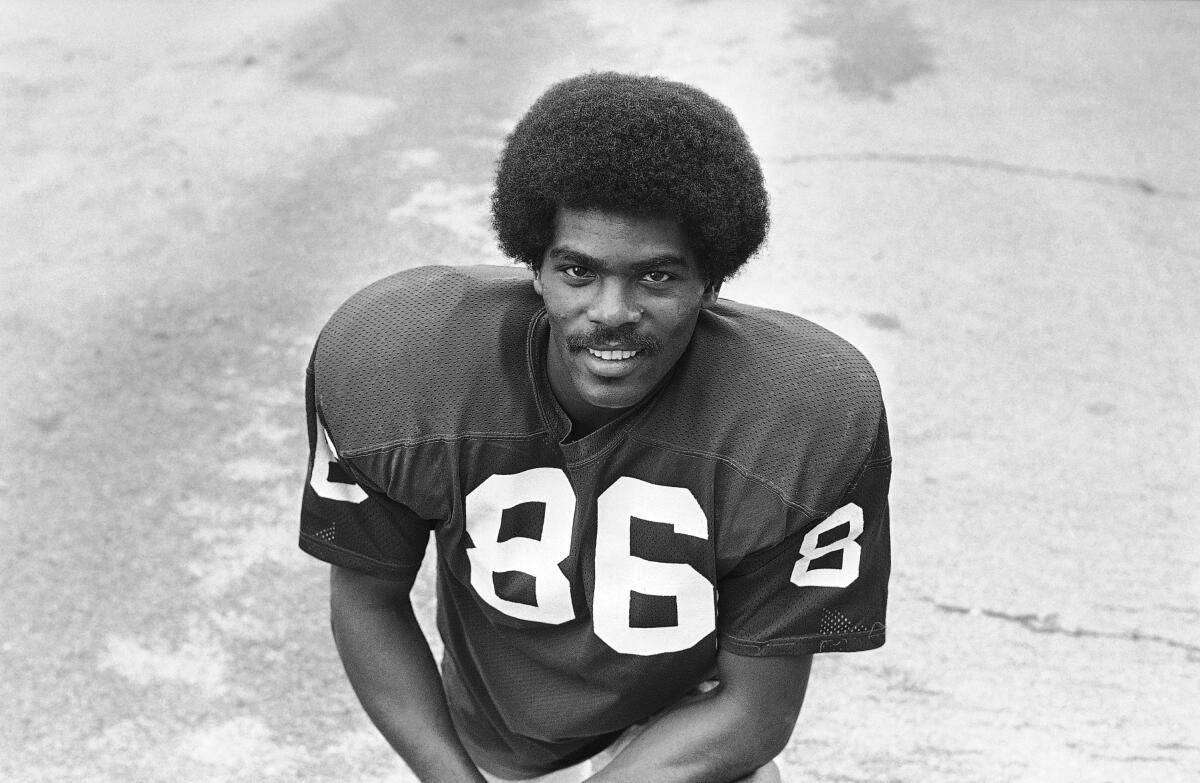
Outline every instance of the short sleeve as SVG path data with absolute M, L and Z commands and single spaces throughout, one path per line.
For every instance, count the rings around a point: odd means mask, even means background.
M 888 493 L 891 470 L 891 457 L 886 418 L 882 413 L 870 452 L 832 512 L 814 520 L 798 522 L 794 532 L 779 543 L 749 555 L 718 583 L 720 648 L 742 655 L 787 655 L 868 650 L 883 645 L 890 561 Z
M 306 378 L 306 401 L 309 460 L 302 501 L 299 546 L 305 552 L 327 562 L 382 578 L 398 580 L 409 576 L 420 567 L 432 525 L 405 506 L 392 500 L 355 472 L 353 466 L 339 458 L 334 442 L 327 431 L 315 396 L 314 369 L 310 361 Z

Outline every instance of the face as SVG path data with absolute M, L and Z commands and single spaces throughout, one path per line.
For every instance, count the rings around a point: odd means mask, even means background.
M 549 321 L 548 377 L 556 397 L 575 423 L 590 431 L 616 417 L 624 409 L 639 403 L 668 373 L 689 345 L 699 312 L 716 301 L 719 287 L 707 285 L 676 221 L 662 218 L 638 217 L 594 210 L 558 209 L 555 236 L 534 279 L 534 288 L 543 298 Z

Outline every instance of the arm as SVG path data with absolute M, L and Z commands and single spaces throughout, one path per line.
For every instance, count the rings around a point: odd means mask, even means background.
M 812 655 L 760 657 L 741 656 L 722 651 L 717 655 L 720 686 L 660 716 L 591 781 L 609 783 L 620 781 L 736 781 L 769 763 L 786 746 L 803 702 L 811 668 Z
M 383 580 L 333 565 L 331 573 L 331 620 L 336 645 L 349 679 L 363 707 L 382 734 L 422 781 L 485 781 L 468 756 L 451 723 L 440 676 L 426 640 L 413 613 L 409 595 L 415 576 L 401 582 Z

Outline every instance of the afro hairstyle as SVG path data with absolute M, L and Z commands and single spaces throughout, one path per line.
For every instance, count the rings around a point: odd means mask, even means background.
M 554 84 L 533 105 L 508 136 L 499 160 L 491 204 L 493 225 L 504 253 L 536 270 L 553 240 L 557 208 L 596 209 L 633 215 L 669 217 L 677 220 L 709 283 L 720 283 L 735 273 L 762 244 L 769 225 L 768 200 L 759 163 L 742 128 L 726 106 L 692 86 L 655 77 L 595 71 Z

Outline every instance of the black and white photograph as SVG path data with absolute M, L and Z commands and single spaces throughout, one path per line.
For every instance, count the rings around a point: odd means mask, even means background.
M 0 780 L 16 783 L 1188 783 L 1200 775 L 1200 1 L 1151 0 L 0 0 Z

